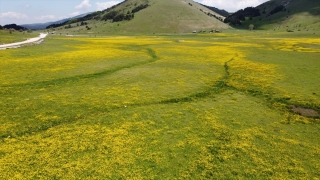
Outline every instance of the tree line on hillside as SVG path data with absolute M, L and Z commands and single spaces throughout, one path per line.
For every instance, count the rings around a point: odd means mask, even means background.
M 25 33 L 26 32 L 30 33 L 33 31 L 31 30 L 30 30 L 24 27 L 14 24 L 10 24 L 2 26 L 0 24 L 0 30 L 4 30 L 9 32 L 11 34 L 14 32 L 21 32 Z
M 13 29 L 18 31 L 23 30 L 21 31 L 29 30 L 27 28 L 14 24 L 9 24 L 4 26 L 1 28 L 6 29 Z
M 211 17 L 213 17 L 217 19 L 218 20 L 223 22 L 223 18 L 214 14 L 213 14 L 209 12 L 203 11 L 205 10 L 200 9 L 200 11 Z
M 148 7 L 150 5 L 146 4 L 141 4 L 143 5 L 140 5 L 131 10 L 131 12 L 129 11 L 128 10 L 126 14 L 119 12 L 115 11 L 111 11 L 105 14 L 101 19 L 106 21 L 108 20 L 112 20 L 114 22 L 124 21 L 126 20 L 128 21 L 134 18 L 134 14 Z
M 65 23 L 52 24 L 46 27 L 46 29 L 50 29 L 58 27 L 63 26 L 67 24 L 67 22 L 63 22 Z
M 126 20 L 130 20 L 134 18 L 134 13 L 132 13 L 129 11 L 128 10 L 127 14 L 120 13 L 116 11 L 112 11 L 104 15 L 101 19 L 102 20 L 106 20 L 104 21 L 111 20 L 113 21 L 111 22 L 117 22 Z
M 136 7 L 132 10 L 132 13 L 136 13 L 148 7 L 150 5 L 147 4 L 143 4 L 145 5 L 141 5 Z
M 230 14 L 230 13 L 224 10 L 219 9 L 214 7 L 209 6 L 199 3 L 200 4 L 205 7 L 213 11 L 214 12 L 215 12 L 225 17 L 229 16 Z
M 130 11 L 127 11 L 127 13 L 125 13 L 118 11 L 113 10 L 115 6 L 112 7 L 102 11 L 98 11 L 87 15 L 83 17 L 70 20 L 66 22 L 57 24 L 52 24 L 46 27 L 46 29 L 56 28 L 62 26 L 63 26 L 67 29 L 72 27 L 71 24 L 76 23 L 77 23 L 77 26 L 79 26 L 78 23 L 81 22 L 80 26 L 87 25 L 82 23 L 89 20 L 103 20 L 105 21 L 110 20 L 113 22 L 128 21 L 133 19 L 134 18 L 134 14 L 150 6 L 148 5 L 150 4 L 143 4 L 138 6 L 137 6 Z M 86 29 L 90 29 L 90 27 L 85 26 L 88 28 Z
M 54 24 L 50 25 L 45 28 L 48 29 L 53 29 L 59 27 L 63 27 L 63 25 L 65 29 L 73 28 L 72 27 L 72 26 L 73 25 L 69 24 L 73 22 L 64 22 L 66 23 Z M 79 22 L 81 23 L 78 22 L 76 25 L 77 27 L 80 26 L 86 26 L 86 27 L 88 30 L 91 29 L 88 25 L 87 27 L 88 23 L 84 21 Z
M 268 14 L 266 12 L 265 8 L 263 9 L 261 13 L 260 14 L 260 9 L 252 7 L 248 7 L 244 9 L 242 9 L 230 15 L 226 18 L 225 18 L 224 22 L 233 25 L 241 25 L 241 21 L 245 21 L 247 17 L 251 21 L 253 17 L 257 17 L 263 15 L 261 14 L 266 14 L 268 15 L 265 16 L 268 17 L 275 14 L 286 10 L 285 6 L 281 5 L 274 7 Z
M 241 21 L 245 21 L 245 18 L 248 17 L 251 19 L 253 18 L 251 17 L 256 17 L 261 15 L 259 9 L 252 7 L 248 7 L 244 9 L 242 9 L 232 14 L 225 18 L 224 22 L 226 23 L 230 23 L 232 25 L 241 25 Z
M 276 7 L 272 10 L 271 10 L 267 16 L 270 16 L 277 13 L 282 11 L 286 11 L 286 10 L 285 6 L 281 5 Z

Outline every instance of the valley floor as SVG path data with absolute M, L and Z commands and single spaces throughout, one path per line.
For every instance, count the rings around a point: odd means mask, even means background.
M 0 178 L 5 179 L 200 179 L 315 179 L 320 178 L 320 129 L 319 116 L 320 108 L 319 69 L 320 39 L 307 35 L 268 34 L 263 32 L 237 33 L 199 35 L 98 37 L 97 38 L 49 36 L 42 45 L 0 51 L 0 123 Z M 313 117 L 302 116 L 292 111 L 293 106 L 314 111 Z

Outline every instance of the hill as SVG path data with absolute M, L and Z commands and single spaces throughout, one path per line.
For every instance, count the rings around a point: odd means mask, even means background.
M 103 11 L 99 11 L 80 18 L 74 19 L 64 24 L 57 29 L 61 31 L 66 31 L 74 33 L 119 33 L 133 33 L 137 34 L 152 33 L 184 33 L 191 32 L 195 30 L 199 31 L 203 30 L 220 29 L 228 29 L 230 26 L 222 22 L 225 17 L 191 0 L 127 0 L 119 4 Z M 85 24 L 86 28 L 80 26 Z
M 256 29 L 260 29 L 278 31 L 287 31 L 291 32 L 298 31 L 320 31 L 320 0 L 271 0 L 254 8 L 260 11 L 260 15 L 255 17 L 245 16 L 245 18 L 241 21 L 241 25 L 237 25 L 232 27 L 238 28 L 242 28 L 247 29 L 251 23 L 254 25 Z

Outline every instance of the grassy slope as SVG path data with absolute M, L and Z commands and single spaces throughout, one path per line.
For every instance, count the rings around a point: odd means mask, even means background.
M 92 32 L 95 34 L 101 33 L 122 34 L 131 34 L 174 33 L 190 33 L 194 30 L 201 31 L 199 30 L 225 29 L 229 28 L 229 26 L 201 12 L 200 9 L 213 14 L 217 14 L 212 11 L 190 0 L 151 0 L 147 1 L 135 0 L 129 0 L 115 7 L 114 10 L 126 13 L 127 11 L 131 11 L 136 5 L 147 3 L 151 6 L 142 10 L 135 14 L 135 18 L 133 20 L 113 23 L 109 21 L 108 22 L 100 21 L 89 21 L 89 26 L 93 28 L 88 32 Z M 61 30 L 65 33 L 67 31 L 77 33 L 78 27 L 67 30 Z M 81 33 L 87 33 L 88 31 L 83 27 Z M 192 2 L 193 6 L 187 5 Z
M 172 179 L 177 178 L 188 179 L 249 179 L 269 179 L 319 178 L 320 159 L 319 134 L 319 119 L 305 118 L 291 112 L 286 108 L 287 104 L 298 103 L 320 109 L 318 82 L 320 62 L 315 58 L 320 52 L 317 44 L 319 40 L 310 35 L 282 34 L 253 33 L 148 37 L 144 36 L 93 38 L 64 38 L 49 36 L 42 45 L 4 51 L 0 51 L 1 62 L 0 97 L 1 136 L 0 145 L 0 173 L 3 179 L 12 178 L 21 178 L 110 179 Z
M 310 31 L 315 32 L 320 31 L 320 2 L 316 0 L 292 0 L 286 7 L 287 11 L 277 13 L 271 16 L 267 17 L 266 16 L 269 12 L 277 6 L 280 5 L 282 1 L 278 0 L 267 2 L 257 7 L 261 10 L 266 9 L 266 14 L 261 15 L 263 16 L 253 18 L 253 20 L 248 20 L 244 22 L 242 28 L 248 29 L 250 24 L 254 24 L 257 29 L 273 30 L 274 29 L 277 31 L 286 31 L 287 29 L 295 31 Z M 288 0 L 282 2 L 290 2 Z
M 132 31 L 144 33 L 147 32 L 163 33 L 164 32 L 188 33 L 194 30 L 224 29 L 229 27 L 214 18 L 208 16 L 201 12 L 198 8 L 197 3 L 189 2 L 195 4 L 192 6 L 188 5 L 189 1 L 172 0 L 170 1 L 150 1 L 151 7 L 147 8 L 136 15 L 134 20 L 131 21 L 126 24 L 124 29 L 128 32 Z

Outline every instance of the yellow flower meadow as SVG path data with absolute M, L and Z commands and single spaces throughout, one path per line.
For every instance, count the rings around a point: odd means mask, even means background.
M 50 37 L 41 45 L 8 50 L 0 52 L 0 179 L 7 179 L 314 179 L 319 178 L 320 160 L 319 124 L 318 119 L 301 116 L 290 111 L 287 105 L 294 104 L 316 109 L 320 107 L 319 89 L 314 81 L 318 80 L 318 62 L 315 57 L 319 52 L 319 40 L 304 38 L 282 39 L 271 39 L 251 35 L 245 39 L 238 34 L 215 34 L 217 35 L 146 36 L 90 38 L 80 37 Z M 302 62 L 297 58 L 306 57 Z

